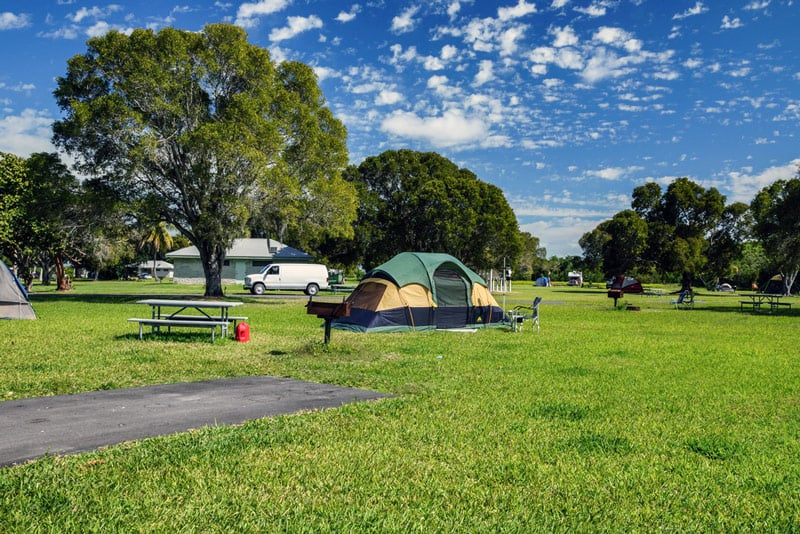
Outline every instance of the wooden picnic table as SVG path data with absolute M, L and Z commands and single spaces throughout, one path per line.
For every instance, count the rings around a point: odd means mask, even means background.
M 747 298 L 749 300 L 740 300 L 740 308 L 742 312 L 746 306 L 750 307 L 751 311 L 756 311 L 761 309 L 762 304 L 769 306 L 769 312 L 771 313 L 777 310 L 782 306 L 789 308 L 791 308 L 791 303 L 787 302 L 781 302 L 781 299 L 785 297 L 785 295 L 768 293 L 753 293 L 749 294 L 741 294 L 740 296 Z

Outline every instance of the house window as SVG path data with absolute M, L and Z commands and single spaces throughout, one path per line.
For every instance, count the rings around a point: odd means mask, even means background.
M 269 264 L 269 261 L 263 260 L 253 260 L 252 265 L 254 267 L 263 267 Z
M 228 260 L 224 260 L 223 262 L 223 266 L 228 266 L 230 265 L 230 261 Z

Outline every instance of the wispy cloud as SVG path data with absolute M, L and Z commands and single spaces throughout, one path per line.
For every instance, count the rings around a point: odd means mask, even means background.
M 723 18 L 720 28 L 725 30 L 730 29 L 735 29 L 743 27 L 743 24 L 740 18 L 730 18 L 727 14 Z
M 399 15 L 392 18 L 391 30 L 393 33 L 400 34 L 409 32 L 413 30 L 417 22 L 414 17 L 419 11 L 419 6 L 411 6 L 406 9 Z
M 528 3 L 524 0 L 518 0 L 517 5 L 512 7 L 499 7 L 497 13 L 498 13 L 498 17 L 501 21 L 505 21 L 520 18 L 530 14 L 536 13 L 536 5 L 532 3 Z
M 286 8 L 290 4 L 290 0 L 261 0 L 257 2 L 246 2 L 240 5 L 236 15 L 235 24 L 244 28 L 251 28 L 256 26 L 260 17 L 279 12 Z
M 702 14 L 708 12 L 709 10 L 703 3 L 698 1 L 693 7 L 686 10 L 673 16 L 673 20 L 678 20 Z
M 278 42 L 292 38 L 309 30 L 321 28 L 323 24 L 321 19 L 314 15 L 308 16 L 309 17 L 293 16 L 287 18 L 287 26 L 273 29 L 269 34 L 270 41 L 274 42 Z
M 413 139 L 423 140 L 437 147 L 455 147 L 477 142 L 484 138 L 487 134 L 485 123 L 478 118 L 465 117 L 461 111 L 455 110 L 450 110 L 439 116 L 421 117 L 412 112 L 402 111 L 396 111 L 384 119 L 381 124 L 381 129 L 390 134 Z
M 31 25 L 30 15 L 22 13 L 23 14 L 17 14 L 9 12 L 0 13 L 0 31 L 4 30 L 19 29 L 25 28 Z
M 357 15 L 361 10 L 361 6 L 358 4 L 354 4 L 351 8 L 349 12 L 342 11 L 336 16 L 335 20 L 343 23 L 350 22 L 355 19 Z

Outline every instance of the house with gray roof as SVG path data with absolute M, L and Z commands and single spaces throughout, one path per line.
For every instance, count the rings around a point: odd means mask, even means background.
M 246 275 L 257 273 L 266 265 L 278 261 L 285 262 L 308 263 L 313 260 L 312 256 L 272 239 L 266 238 L 241 238 L 235 240 L 231 248 L 227 249 L 222 272 L 222 284 L 243 284 Z M 174 267 L 173 276 L 175 283 L 205 283 L 205 276 L 197 247 L 190 246 L 167 253 L 166 257 L 171 261 Z

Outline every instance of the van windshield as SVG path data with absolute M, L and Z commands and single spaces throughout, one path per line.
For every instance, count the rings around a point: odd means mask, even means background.
M 260 274 L 266 274 L 272 266 L 272 264 L 269 264 L 265 266 L 260 270 Z

